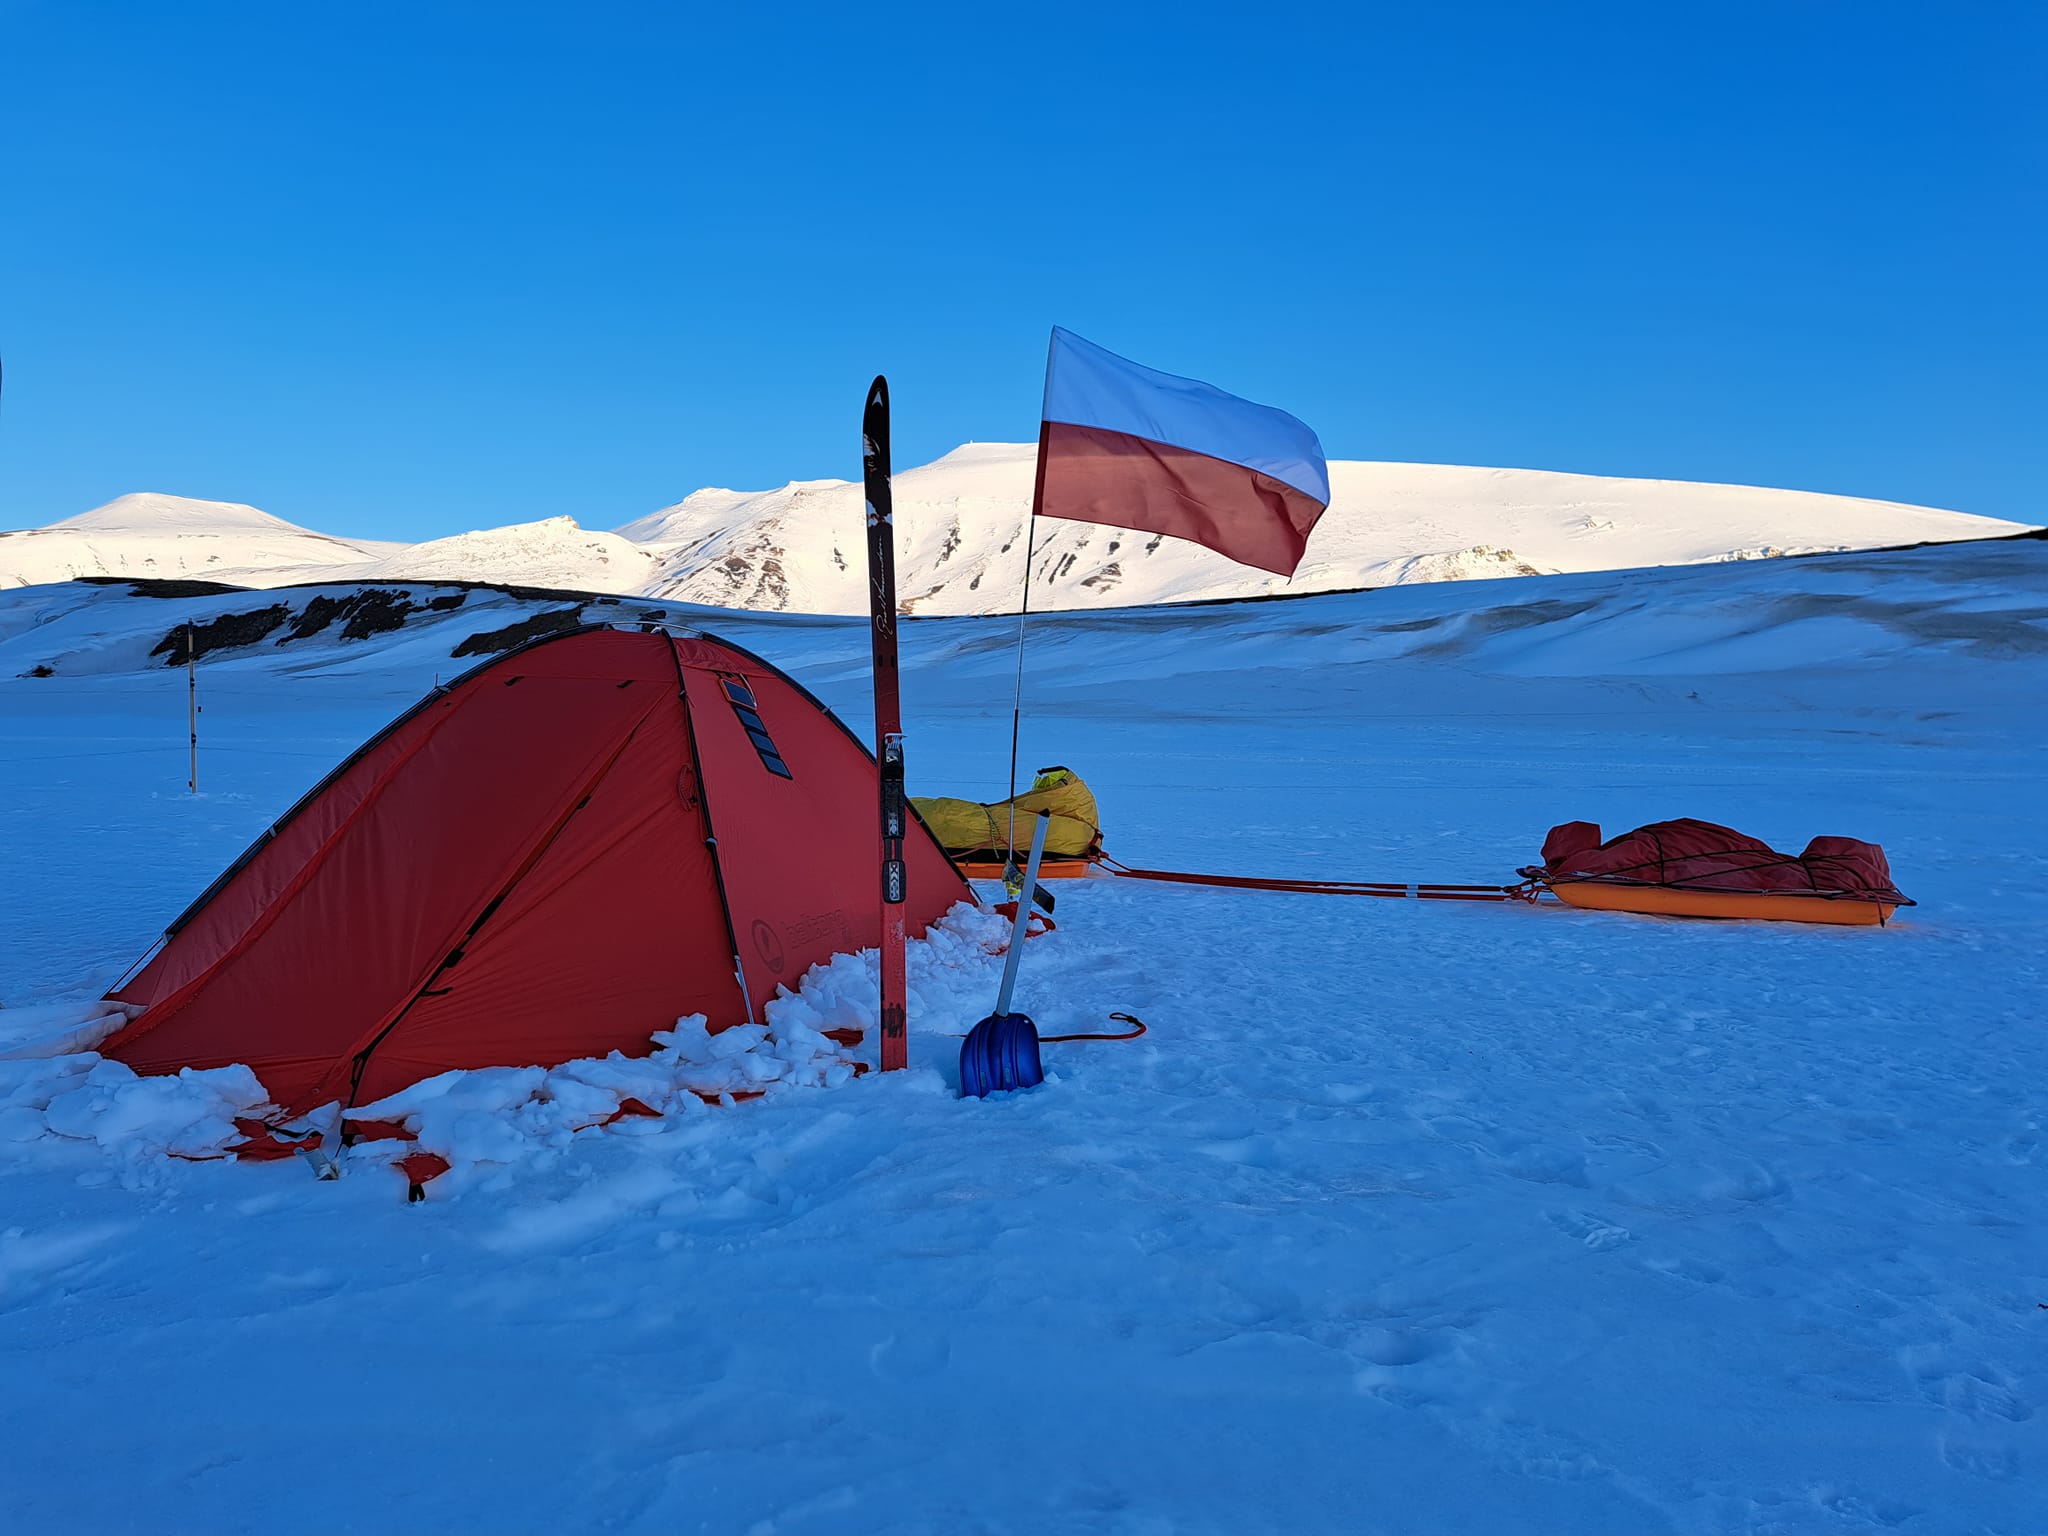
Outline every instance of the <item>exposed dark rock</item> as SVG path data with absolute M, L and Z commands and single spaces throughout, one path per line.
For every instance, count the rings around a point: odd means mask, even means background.
M 345 620 L 342 632 L 343 640 L 356 640 L 403 627 L 404 619 L 416 606 L 407 592 L 381 588 L 361 588 L 339 599 L 318 594 L 308 599 L 288 634 L 276 643 L 283 644 L 320 634 L 338 619 Z M 456 594 L 459 604 L 462 594 Z
M 129 584 L 132 595 L 160 598 L 181 598 L 218 595 L 246 591 L 245 587 L 196 579 L 156 579 L 121 576 L 81 576 L 74 579 L 83 584 L 102 585 Z
M 1101 569 L 1079 583 L 1083 587 L 1106 590 L 1119 582 L 1121 578 L 1120 562 L 1112 561 Z
M 149 654 L 167 656 L 166 665 L 184 666 L 188 655 L 188 633 L 191 641 L 190 654 L 196 659 L 216 650 L 252 645 L 263 639 L 285 623 L 290 611 L 287 605 L 280 603 L 261 609 L 221 615 L 209 621 L 176 626 L 161 639 Z
M 574 629 L 582 623 L 582 607 L 546 611 L 496 630 L 472 634 L 459 643 L 451 653 L 452 657 L 495 655 L 532 640 Z
M 360 593 L 342 631 L 343 640 L 361 640 L 376 634 L 401 628 L 407 616 L 415 607 L 408 594 L 380 589 L 367 589 Z

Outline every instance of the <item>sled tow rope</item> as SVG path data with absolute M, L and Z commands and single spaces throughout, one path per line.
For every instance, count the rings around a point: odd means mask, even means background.
M 1488 902 L 1535 901 L 1539 892 L 1534 882 L 1526 881 L 1511 885 L 1480 885 L 1410 882 L 1368 882 L 1239 876 L 1135 868 L 1103 855 L 1097 861 L 1117 877 L 1173 883 L 1289 893 L 1322 894 L 1399 899 L 1416 899 Z

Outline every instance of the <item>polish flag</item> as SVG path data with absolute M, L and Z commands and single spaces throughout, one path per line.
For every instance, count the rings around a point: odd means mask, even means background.
M 1240 563 L 1291 577 L 1301 561 L 1310 531 L 1331 500 L 1326 462 L 1316 433 L 1292 415 L 1227 394 L 1211 385 L 1145 368 L 1055 326 L 1048 360 L 1034 506 L 1037 515 L 1099 523 L 1191 540 Z

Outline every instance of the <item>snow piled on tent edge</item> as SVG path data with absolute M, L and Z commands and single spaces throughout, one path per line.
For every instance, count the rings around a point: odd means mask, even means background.
M 455 1194 L 492 1172 L 545 1160 L 581 1133 L 659 1134 L 669 1121 L 752 1096 L 842 1087 L 872 1063 L 878 1011 L 878 951 L 834 955 L 764 1004 L 761 1021 L 710 1031 L 701 1013 L 652 1034 L 650 1053 L 444 1072 L 345 1113 L 348 1120 L 400 1123 L 413 1139 L 367 1140 L 351 1146 L 345 1160 L 384 1163 L 414 1151 L 446 1158 L 451 1171 L 432 1186 L 437 1198 Z M 94 998 L 0 1012 L 0 1144 L 81 1142 L 140 1176 L 165 1157 L 203 1160 L 233 1156 L 245 1137 L 237 1119 L 266 1120 L 276 1109 L 254 1071 L 240 1064 L 146 1076 L 91 1050 L 137 1011 Z M 912 1017 L 929 1031 L 970 1024 L 992 990 L 1011 925 L 994 913 L 962 901 L 907 948 Z M 291 1120 L 294 1129 L 333 1123 L 336 1105 Z M 831 1033 L 860 1030 L 862 1045 L 843 1047 Z

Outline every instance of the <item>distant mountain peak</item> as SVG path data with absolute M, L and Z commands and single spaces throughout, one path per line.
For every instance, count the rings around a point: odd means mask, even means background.
M 1193 544 L 1107 526 L 1057 521 L 1036 528 L 1031 573 L 1033 609 L 1094 608 L 1775 556 L 1782 552 L 1980 538 L 2020 531 L 2020 525 L 1953 512 L 1816 493 L 1499 468 L 1335 460 L 1330 466 L 1333 498 L 1293 579 L 1244 568 Z M 757 610 L 853 614 L 866 610 L 863 492 L 854 481 L 821 477 L 757 492 L 708 487 L 610 532 L 587 529 L 563 515 L 404 545 L 329 538 L 245 505 L 137 492 L 43 530 L 0 534 L 0 586 L 62 581 L 81 576 L 201 577 L 259 587 L 328 580 L 466 580 L 582 590 Z M 1021 592 L 1036 448 L 1030 443 L 969 443 L 894 476 L 898 582 L 902 610 L 923 615 L 1014 612 Z
M 129 492 L 89 511 L 50 525 L 52 530 L 135 535 L 216 536 L 255 531 L 274 533 L 305 534 L 310 531 L 247 504 L 189 498 L 160 492 Z

